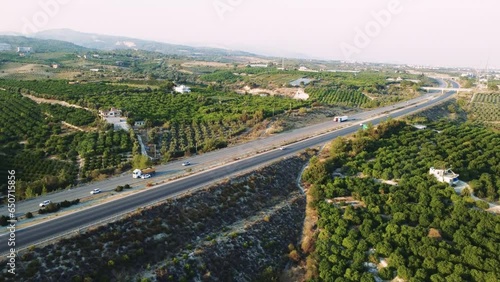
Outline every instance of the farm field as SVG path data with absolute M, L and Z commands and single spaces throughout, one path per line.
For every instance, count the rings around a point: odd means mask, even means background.
M 0 103 L 4 106 L 0 107 L 0 153 L 2 157 L 0 161 L 1 175 L 5 175 L 8 170 L 16 170 L 19 181 L 15 191 L 19 200 L 29 198 L 76 184 L 79 172 L 81 180 L 89 180 L 100 177 L 102 173 L 112 174 L 128 160 L 122 156 L 132 150 L 132 141 L 128 132 L 108 130 L 102 130 L 95 132 L 80 132 L 63 127 L 62 121 L 76 125 L 92 125 L 96 123 L 97 117 L 94 113 L 81 109 L 64 107 L 60 105 L 38 104 L 29 99 L 17 93 L 0 90 Z M 81 171 L 78 166 L 78 157 L 85 160 Z M 8 186 L 2 184 L 1 189 L 4 194 Z
M 471 118 L 474 120 L 486 122 L 494 122 L 498 124 L 500 121 L 500 93 L 479 93 L 475 95 L 473 102 L 472 100 L 471 103 L 470 110 L 471 114 Z
M 327 89 L 309 88 L 305 90 L 311 95 L 311 99 L 326 105 L 339 105 L 349 107 L 362 107 L 365 103 L 369 101 L 368 97 L 358 91 L 354 90 L 340 89 Z

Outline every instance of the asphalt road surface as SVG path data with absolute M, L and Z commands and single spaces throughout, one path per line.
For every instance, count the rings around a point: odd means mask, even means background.
M 454 92 L 450 92 L 443 95 L 430 93 L 411 101 L 351 116 L 356 120 L 345 123 L 337 124 L 330 122 L 296 130 L 291 132 L 206 154 L 194 157 L 189 159 L 194 166 L 201 164 L 209 164 L 216 165 L 228 160 L 232 160 L 237 156 L 242 156 L 267 148 L 312 135 L 341 126 L 348 126 L 341 129 L 288 145 L 286 150 L 272 150 L 221 166 L 170 182 L 153 188 L 145 189 L 141 192 L 67 215 L 57 217 L 51 220 L 16 231 L 16 249 L 18 250 L 35 244 L 58 235 L 73 231 L 100 221 L 147 205 L 217 181 L 238 173 L 252 170 L 265 164 L 312 147 L 320 146 L 339 136 L 343 136 L 356 132 L 359 128 L 359 124 L 369 117 L 371 123 L 375 125 L 389 117 L 399 117 L 436 104 L 452 96 Z M 38 203 L 50 198 L 53 202 L 85 196 L 90 196 L 90 191 L 95 188 L 101 188 L 104 192 L 112 190 L 118 185 L 130 184 L 135 185 L 144 185 L 148 180 L 132 179 L 131 175 L 127 174 L 97 183 L 50 195 L 33 200 L 18 203 L 17 212 L 23 214 L 27 211 L 38 209 Z M 158 175 L 154 178 L 182 172 L 184 168 L 179 161 L 163 166 L 157 167 Z M 10 248 L 7 244 L 8 234 L 2 234 L 0 238 L 0 254 L 6 254 Z M 399 110 L 400 107 L 407 107 Z M 6 209 L 5 205 L 1 208 Z M 398 111 L 388 113 L 394 110 Z

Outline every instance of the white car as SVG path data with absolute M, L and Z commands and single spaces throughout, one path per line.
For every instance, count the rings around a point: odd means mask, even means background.
M 283 146 L 278 149 L 282 150 L 285 150 L 287 148 Z
M 38 205 L 41 207 L 44 207 L 50 204 L 52 202 L 49 200 L 45 200 L 47 201 L 44 201 Z
M 144 179 L 151 178 L 151 175 L 149 174 L 144 174 L 140 176 L 142 177 L 140 178 Z
M 101 190 L 97 188 L 93 190 L 89 193 L 93 195 L 96 194 L 101 193 Z
M 182 166 L 188 166 L 192 164 L 188 161 L 183 163 L 182 162 Z

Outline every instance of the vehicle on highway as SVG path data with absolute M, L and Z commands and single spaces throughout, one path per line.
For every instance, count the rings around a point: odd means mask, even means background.
M 348 120 L 348 116 L 336 116 L 335 118 L 334 116 L 334 121 L 337 122 L 343 122 Z
M 188 161 L 187 162 L 183 162 L 182 165 L 183 166 L 188 166 L 192 164 Z
M 101 193 L 101 190 L 98 188 L 94 189 L 90 192 L 91 195 L 92 193 L 92 195 Z
M 147 168 L 145 169 L 135 169 L 133 172 L 133 178 L 142 178 L 142 175 L 149 174 L 154 176 L 155 170 L 154 168 Z
M 145 179 L 153 177 L 150 175 L 152 174 L 144 174 L 140 176 L 142 177 L 140 178 Z
M 285 146 L 282 146 L 278 149 L 283 150 L 287 149 L 286 148 Z
M 50 204 L 52 202 L 49 200 L 45 200 L 47 201 L 44 201 L 38 205 L 41 207 L 44 207 Z

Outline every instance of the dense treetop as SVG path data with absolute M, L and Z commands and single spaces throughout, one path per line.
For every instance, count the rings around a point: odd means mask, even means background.
M 353 139 L 338 138 L 332 144 L 329 159 L 324 162 L 313 159 L 303 178 L 313 184 L 311 194 L 320 217 L 318 224 L 319 232 L 315 255 L 321 281 L 374 281 L 376 276 L 389 281 L 396 276 L 411 281 L 497 281 L 500 277 L 500 218 L 483 210 L 484 202 L 476 202 L 466 194 L 459 196 L 450 185 L 439 182 L 428 174 L 429 167 L 441 164 L 452 165 L 462 180 L 478 182 L 478 187 L 472 185 L 477 196 L 498 198 L 500 158 L 498 151 L 500 139 L 498 134 L 483 128 L 439 122 L 432 124 L 425 130 L 418 130 L 400 121 L 390 121 L 380 126 L 358 132 Z M 344 177 L 332 177 L 331 172 L 338 168 Z M 343 202 L 337 197 L 352 197 L 352 203 Z M 384 184 L 381 180 L 395 180 L 397 185 Z

